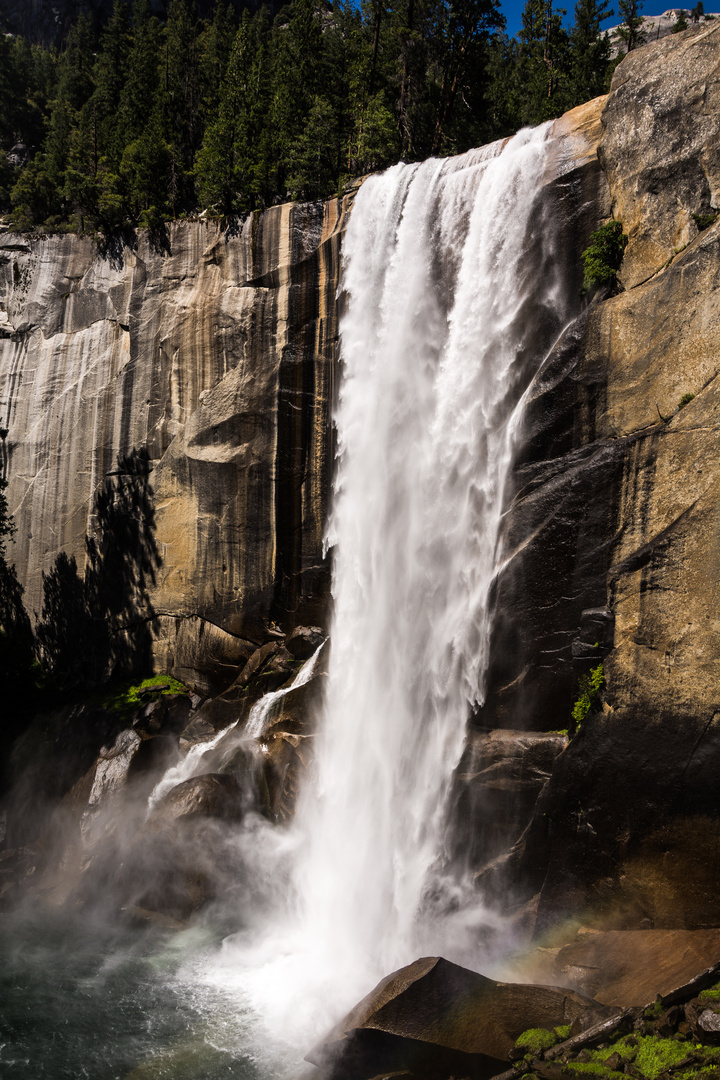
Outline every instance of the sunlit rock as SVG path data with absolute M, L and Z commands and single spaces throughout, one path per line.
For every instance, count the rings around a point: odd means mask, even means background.
M 430 1074 L 490 1077 L 502 1071 L 518 1035 L 530 1028 L 570 1025 L 577 1032 L 612 1014 L 612 1010 L 575 991 L 557 987 L 500 983 L 438 957 L 423 958 L 383 979 L 307 1057 L 330 1077 L 366 1077 L 406 1069 L 421 1076 Z

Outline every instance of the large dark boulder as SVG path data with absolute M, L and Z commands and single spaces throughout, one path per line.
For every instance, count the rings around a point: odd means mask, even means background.
M 578 992 L 557 987 L 499 983 L 441 958 L 433 957 L 421 959 L 383 979 L 306 1058 L 334 1078 L 347 1077 L 369 1078 L 384 1072 L 408 1070 L 420 1076 L 445 1075 L 485 1078 L 500 1073 L 518 1036 L 529 1028 L 571 1024 L 579 1031 L 614 1012 Z
M 158 828 L 180 820 L 207 817 L 223 819 L 238 819 L 242 816 L 244 808 L 243 792 L 234 776 L 219 774 L 205 774 L 188 779 L 172 788 L 157 805 L 150 820 L 152 827 Z

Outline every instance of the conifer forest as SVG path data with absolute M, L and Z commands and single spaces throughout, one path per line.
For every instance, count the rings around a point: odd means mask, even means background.
M 240 10 L 220 0 L 207 20 L 198 18 L 191 0 L 171 0 L 164 20 L 154 14 L 148 0 L 116 1 L 110 18 L 100 27 L 88 13 L 80 14 L 60 46 L 32 43 L 18 35 L 0 35 L 0 144 L 11 156 L 0 155 L 0 204 L 19 230 L 98 232 L 108 238 L 142 226 L 162 231 L 163 222 L 198 213 L 225 219 L 290 199 L 313 200 L 342 191 L 349 180 L 398 162 L 459 153 L 552 117 L 607 90 L 615 61 L 599 24 L 612 12 L 605 0 L 577 0 L 572 27 L 546 0 L 527 0 L 518 37 L 508 37 L 498 0 L 365 0 L 359 5 L 341 0 L 295 0 L 279 9 Z M 631 5 L 637 18 L 637 0 L 621 0 L 621 8 Z

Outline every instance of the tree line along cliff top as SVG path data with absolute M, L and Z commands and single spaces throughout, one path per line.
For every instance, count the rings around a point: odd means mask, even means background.
M 149 0 L 116 0 L 110 18 L 99 28 L 87 13 L 79 15 L 60 46 L 33 43 L 18 34 L 0 36 L 0 204 L 7 226 L 18 229 L 98 231 L 107 236 L 140 226 L 161 229 L 163 221 L 201 212 L 224 218 L 290 199 L 313 200 L 339 192 L 350 178 L 396 163 L 461 152 L 554 116 L 607 90 L 614 65 L 611 44 L 599 25 L 611 13 L 605 0 L 577 0 L 572 29 L 563 28 L 562 13 L 543 0 L 527 0 L 518 38 L 508 38 L 497 0 L 366 0 L 359 6 L 339 0 L 295 0 L 274 14 L 270 8 L 240 12 L 222 0 L 201 19 L 189 0 L 171 0 L 163 21 L 154 14 Z M 632 30 L 639 0 L 620 0 L 619 12 Z

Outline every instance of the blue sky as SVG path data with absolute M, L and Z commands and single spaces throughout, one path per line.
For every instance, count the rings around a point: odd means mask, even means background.
M 521 14 L 525 4 L 525 0 L 502 0 L 501 7 L 507 21 L 507 31 L 512 37 L 519 31 L 521 24 Z M 659 15 L 670 8 L 682 5 L 689 8 L 694 7 L 694 0 L 671 0 L 664 2 L 653 2 L 653 0 L 646 0 L 641 9 L 641 14 L 648 15 Z M 567 22 L 571 24 L 573 19 L 575 0 L 556 0 L 554 6 L 567 8 Z M 602 24 L 606 27 L 616 25 L 622 20 L 617 16 L 617 0 L 610 0 L 610 6 L 615 10 L 616 15 Z M 710 12 L 716 10 L 716 5 L 711 2 L 705 2 L 705 9 Z

